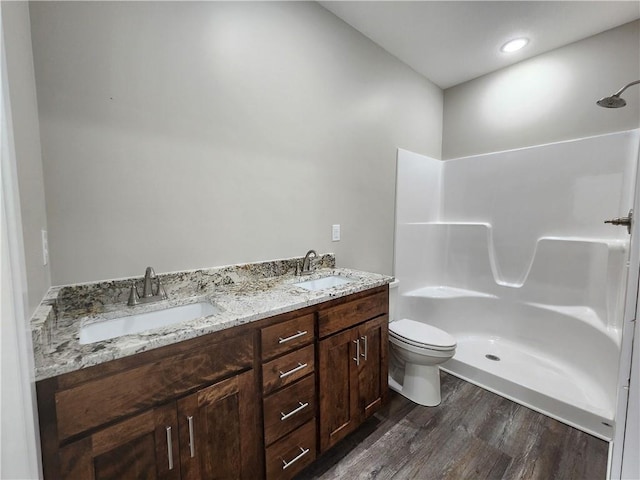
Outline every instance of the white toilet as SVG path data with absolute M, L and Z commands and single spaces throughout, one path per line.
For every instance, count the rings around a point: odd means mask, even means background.
M 390 356 L 389 375 L 389 387 L 416 403 L 425 406 L 435 406 L 441 403 L 439 364 L 443 363 L 454 356 L 456 347 L 456 341 L 454 337 L 442 330 L 425 323 L 406 318 L 395 321 L 397 296 L 397 281 L 390 284 L 390 315 L 391 321 L 389 325 Z

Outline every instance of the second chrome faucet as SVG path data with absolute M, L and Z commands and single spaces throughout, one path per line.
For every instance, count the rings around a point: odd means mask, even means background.
M 132 282 L 130 290 L 129 297 L 127 304 L 131 306 L 137 305 L 143 303 L 151 303 L 167 299 L 167 295 L 165 290 L 152 267 L 147 267 L 145 273 L 143 284 L 143 293 L 140 295 L 135 281 Z M 153 283 L 154 279 L 156 284 L 155 292 L 154 293 Z

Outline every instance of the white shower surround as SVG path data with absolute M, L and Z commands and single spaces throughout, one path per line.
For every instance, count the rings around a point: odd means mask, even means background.
M 395 259 L 395 275 L 399 280 L 398 318 L 411 318 L 443 329 L 456 337 L 458 345 L 455 357 L 440 368 L 599 437 L 611 440 L 614 417 L 629 238 L 625 228 L 605 225 L 602 220 L 623 215 L 632 207 L 640 131 L 635 130 L 453 160 L 443 162 L 402 150 L 398 154 Z M 488 360 L 486 354 L 499 356 L 501 361 Z

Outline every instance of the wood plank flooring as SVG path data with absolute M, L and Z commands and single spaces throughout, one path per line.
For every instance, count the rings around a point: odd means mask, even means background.
M 391 391 L 391 401 L 363 425 L 299 475 L 296 479 L 392 479 L 396 480 L 413 479 L 421 480 L 444 479 L 571 479 L 602 480 L 606 478 L 608 443 L 575 429 L 450 375 L 442 372 L 442 402 L 438 407 L 424 408 Z

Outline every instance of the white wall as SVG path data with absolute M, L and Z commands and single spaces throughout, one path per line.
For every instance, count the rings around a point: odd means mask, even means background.
M 629 103 L 623 109 L 607 109 L 596 106 L 596 100 L 613 93 L 626 84 L 640 78 L 640 21 L 636 21 L 533 58 L 446 90 L 444 108 L 443 158 L 447 159 L 541 144 L 637 128 L 640 124 L 640 87 L 633 86 L 622 95 Z
M 49 266 L 43 265 L 41 231 L 47 228 L 42 160 L 39 131 L 38 112 L 31 40 L 28 3 L 24 2 L 2 2 L 2 8 L 6 55 L 8 88 L 10 97 L 14 139 L 21 208 L 23 236 L 26 260 L 28 315 L 32 314 L 51 284 Z
M 103 2 L 37 2 L 31 4 L 32 34 L 39 104 L 53 284 L 60 284 L 141 274 L 146 265 L 153 265 L 158 272 L 300 255 L 310 248 L 335 252 L 339 265 L 391 274 L 393 252 L 395 154 L 398 146 L 440 158 L 442 133 L 442 91 L 317 4 L 304 2 Z M 342 224 L 342 242 L 331 243 L 331 224 Z

